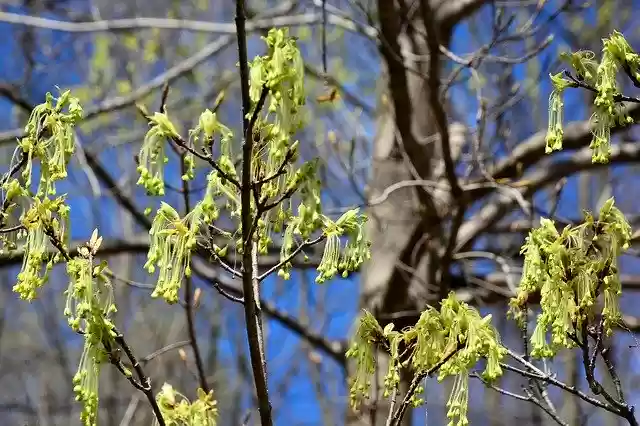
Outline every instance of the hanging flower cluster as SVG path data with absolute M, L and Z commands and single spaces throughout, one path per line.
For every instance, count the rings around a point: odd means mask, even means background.
M 44 285 L 53 266 L 60 258 L 60 254 L 51 255 L 48 250 L 51 246 L 48 242 L 51 235 L 55 235 L 61 242 L 65 243 L 69 224 L 69 207 L 64 204 L 64 197 L 59 197 L 55 199 L 43 198 L 34 198 L 32 204 L 28 210 L 23 213 L 20 220 L 23 229 L 22 233 L 26 236 L 23 248 L 24 252 L 21 270 L 18 274 L 16 285 L 12 288 L 24 300 L 31 301 L 36 297 L 38 289 Z
M 55 182 L 67 177 L 67 165 L 74 151 L 75 145 L 74 126 L 82 117 L 82 109 L 77 98 L 71 96 L 69 89 L 61 94 L 54 104 L 54 96 L 47 92 L 45 102 L 34 108 L 25 129 L 26 135 L 20 140 L 19 145 L 27 159 L 23 174 L 26 189 L 31 186 L 33 167 L 33 162 L 37 159 L 40 163 L 40 177 L 36 196 L 55 195 Z
M 107 270 L 106 261 L 94 267 L 93 260 L 103 240 L 95 229 L 89 242 L 78 249 L 78 255 L 67 261 L 67 270 L 70 280 L 68 288 L 65 293 L 67 297 L 64 313 L 68 320 L 70 326 L 73 330 L 82 334 L 84 338 L 84 345 L 78 369 L 73 379 L 74 389 L 77 400 L 83 403 L 81 418 L 85 426 L 94 426 L 97 422 L 98 415 L 99 383 L 101 368 L 104 363 L 109 361 L 109 353 L 107 349 L 115 347 L 115 327 L 111 319 L 112 315 L 116 312 L 112 285 L 106 274 Z
M 621 33 L 614 31 L 610 37 L 603 40 L 602 56 L 599 64 L 595 59 L 595 53 L 588 51 L 581 51 L 570 54 L 564 53 L 561 57 L 573 67 L 577 75 L 577 80 L 568 79 L 561 73 L 551 76 L 553 87 L 549 102 L 549 125 L 546 138 L 547 142 L 546 152 L 550 152 L 562 149 L 562 118 L 563 106 L 562 95 L 564 90 L 569 87 L 579 87 L 580 83 L 585 84 L 597 92 L 594 101 L 594 110 L 591 120 L 593 127 L 593 136 L 590 146 L 593 152 L 591 160 L 595 163 L 608 163 L 611 152 L 611 129 L 615 126 L 633 123 L 633 119 L 623 109 L 617 78 L 618 73 L 621 69 L 636 82 L 640 81 L 640 56 L 634 51 Z
M 169 384 L 165 383 L 156 398 L 165 422 L 166 426 L 216 426 L 218 414 L 217 404 L 213 397 L 213 392 L 205 393 L 202 389 L 198 389 L 197 401 L 189 402 L 188 398 L 178 392 Z M 158 424 L 156 420 L 155 424 Z
M 430 307 L 423 312 L 415 326 L 399 331 L 393 331 L 393 324 L 389 324 L 383 330 L 373 316 L 366 311 L 361 319 L 354 342 L 346 355 L 357 359 L 357 370 L 350 387 L 352 407 L 357 408 L 363 399 L 368 397 L 371 379 L 375 371 L 375 353 L 378 347 L 386 350 L 390 356 L 389 369 L 385 379 L 385 396 L 400 384 L 400 367 L 410 367 L 417 375 L 426 374 L 443 360 L 449 357 L 438 369 L 438 381 L 450 376 L 455 376 L 454 386 L 447 405 L 450 424 L 460 426 L 468 424 L 467 414 L 468 400 L 468 382 L 469 372 L 481 358 L 487 361 L 483 376 L 488 381 L 493 381 L 502 375 L 500 363 L 507 351 L 501 344 L 498 333 L 491 324 L 491 315 L 481 317 L 477 310 L 462 302 L 458 301 L 453 292 L 441 304 L 440 310 Z M 423 402 L 414 395 L 413 403 L 417 405 Z M 401 345 L 406 351 L 401 358 L 399 349 Z
M 316 282 L 323 283 L 327 280 L 333 278 L 340 270 L 345 279 L 349 272 L 356 271 L 370 256 L 369 248 L 370 244 L 366 237 L 365 226 L 367 220 L 366 216 L 358 214 L 359 209 L 355 208 L 345 212 L 337 221 L 333 222 L 329 218 L 324 217 L 324 223 L 323 232 L 326 237 L 326 242 L 324 252 L 320 263 L 317 269 L 319 273 L 316 278 Z M 344 249 L 341 254 L 341 237 L 345 237 L 347 241 Z
M 208 184 L 204 196 L 185 217 L 181 218 L 177 211 L 169 204 L 163 202 L 155 215 L 150 232 L 151 242 L 144 268 L 151 274 L 155 274 L 156 266 L 160 269 L 158 280 L 152 297 L 161 297 L 171 304 L 178 302 L 178 293 L 184 278 L 191 276 L 191 257 L 194 250 L 203 225 L 210 225 L 218 218 L 220 213 L 216 199 L 221 195 L 235 196 L 235 193 L 229 192 L 224 180 L 220 178 L 216 171 L 211 171 L 207 179 Z M 226 249 L 215 246 L 217 256 L 223 256 Z
M 317 268 L 318 274 L 315 281 L 320 284 L 335 277 L 340 272 L 343 278 L 347 277 L 349 272 L 357 271 L 364 262 L 370 258 L 370 242 L 366 235 L 366 216 L 358 213 L 359 209 L 355 208 L 346 212 L 335 222 L 326 216 L 320 216 L 323 222 L 322 231 L 326 241 L 322 258 Z M 289 258 L 294 249 L 295 243 L 295 236 L 308 237 L 310 231 L 304 227 L 309 224 L 303 221 L 303 215 L 299 215 L 288 222 L 284 235 L 281 251 L 281 262 L 284 262 L 277 275 L 286 279 L 290 278 L 291 263 L 284 261 Z M 347 239 L 343 249 L 342 239 Z
M 178 292 L 185 276 L 191 276 L 190 260 L 192 252 L 196 245 L 199 228 L 202 222 L 202 209 L 198 205 L 182 219 L 178 213 L 173 207 L 163 201 L 155 217 L 150 232 L 151 242 L 148 254 L 148 259 L 144 266 L 150 274 L 154 273 L 157 265 L 160 270 L 158 280 L 152 297 L 161 297 L 171 304 L 178 302 Z
M 550 153 L 554 151 L 562 149 L 563 127 L 562 128 L 564 103 L 562 97 L 563 91 L 572 84 L 564 79 L 563 78 L 561 73 L 551 76 L 553 87 L 549 100 L 549 116 L 548 129 L 546 139 L 546 153 Z
M 511 313 L 519 320 L 523 319 L 527 301 L 531 293 L 541 293 L 541 313 L 538 317 L 535 330 L 531 339 L 533 357 L 552 357 L 559 349 L 575 347 L 575 342 L 568 337 L 581 329 L 582 325 L 593 320 L 595 313 L 603 314 L 605 332 L 610 333 L 612 325 L 620 320 L 619 299 L 621 292 L 617 263 L 618 256 L 628 247 L 631 236 L 631 227 L 611 198 L 604 203 L 597 220 L 590 214 L 586 214 L 584 223 L 577 226 L 567 226 L 559 233 L 551 219 L 541 219 L 541 226 L 531 231 L 522 249 L 525 259 L 523 274 L 517 295 L 511 302 Z M 596 301 L 600 296 L 604 299 L 603 307 L 600 312 L 596 312 Z M 551 329 L 551 342 L 547 342 L 547 332 Z
M 152 195 L 159 196 L 164 195 L 164 166 L 168 161 L 165 151 L 168 138 L 172 138 L 178 135 L 176 128 L 169 119 L 167 114 L 156 112 L 153 116 L 149 117 L 150 128 L 146 134 L 138 156 L 138 163 L 137 170 L 140 176 L 136 184 L 144 186 L 148 195 Z
M 29 209 L 32 198 L 29 191 L 21 185 L 17 179 L 10 179 L 1 187 L 4 193 L 4 197 L 2 204 L 4 208 L 0 214 L 0 222 L 3 228 L 12 230 L 0 233 L 0 254 L 16 250 L 18 241 L 26 237 L 26 231 L 21 225 L 21 218 L 24 211 Z
M 195 128 L 189 131 L 190 143 L 194 150 L 198 152 L 202 152 L 212 156 L 211 148 L 215 142 L 215 138 L 220 134 L 221 154 L 219 162 L 222 168 L 225 172 L 235 174 L 236 171 L 232 161 L 231 146 L 233 136 L 233 132 L 226 126 L 219 121 L 216 113 L 206 109 L 200 116 L 198 124 Z M 181 177 L 185 180 L 191 180 L 195 177 L 194 173 L 195 167 L 195 155 L 189 151 L 184 158 L 186 173 Z

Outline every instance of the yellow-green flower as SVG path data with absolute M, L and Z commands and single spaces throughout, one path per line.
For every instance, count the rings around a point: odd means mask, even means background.
M 202 209 L 200 204 L 182 219 L 175 209 L 163 201 L 155 217 L 150 231 L 151 243 L 148 255 L 148 259 L 144 266 L 150 274 L 154 273 L 156 265 L 161 270 L 152 297 L 162 297 L 169 303 L 176 303 L 178 299 L 178 292 L 185 276 L 191 276 L 191 254 L 196 245 L 196 239 L 199 228 L 202 223 Z
M 171 122 L 166 114 L 156 112 L 153 116 L 149 117 L 150 128 L 146 134 L 141 148 L 139 154 L 139 163 L 137 169 L 140 176 L 137 182 L 138 185 L 143 185 L 149 195 L 164 195 L 164 165 L 168 162 L 168 158 L 165 153 L 165 147 L 167 142 L 167 138 L 172 138 L 178 135 L 177 130 Z

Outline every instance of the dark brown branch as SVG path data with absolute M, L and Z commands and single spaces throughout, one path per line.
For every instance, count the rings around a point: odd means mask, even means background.
M 258 402 L 260 417 L 262 426 L 272 426 L 273 422 L 267 383 L 267 371 L 261 313 L 259 305 L 260 301 L 256 267 L 257 261 L 256 245 L 253 241 L 253 215 L 251 203 L 253 188 L 252 164 L 253 156 L 253 130 L 252 126 L 259 111 L 257 107 L 250 120 L 248 116 L 251 110 L 251 103 L 249 91 L 249 71 L 247 55 L 247 45 L 245 25 L 246 17 L 244 0 L 236 0 L 236 14 L 235 18 L 237 34 L 242 100 L 243 134 L 241 192 L 242 252 L 242 283 L 247 334 L 251 362 Z
M 421 0 L 420 3 L 422 18 L 426 31 L 426 38 L 429 50 L 428 87 L 428 96 L 430 105 L 436 124 L 438 133 L 440 137 L 440 142 L 445 170 L 445 174 L 451 187 L 451 193 L 454 199 L 458 199 L 462 193 L 455 170 L 455 167 L 451 153 L 450 138 L 446 114 L 440 94 L 440 44 L 438 31 L 429 0 Z
M 193 282 L 190 275 L 185 278 L 185 313 L 187 320 L 188 332 L 190 344 L 192 348 L 201 389 L 208 394 L 210 389 L 207 379 L 195 329 L 195 310 L 193 300 Z M 189 181 L 182 179 L 183 200 L 185 211 L 185 216 L 191 211 L 190 198 L 189 199 L 190 188 Z M 185 175 L 187 171 L 185 161 L 185 154 L 182 154 L 180 163 L 181 165 L 181 175 Z M 162 109 L 166 111 L 165 103 L 168 92 L 168 85 L 166 90 L 163 94 L 163 98 Z
M 596 94 L 598 93 L 598 90 L 594 87 L 576 78 L 569 72 L 565 70 L 564 75 L 570 79 L 574 83 L 569 87 L 578 88 L 582 88 Z M 621 94 L 613 94 L 613 100 L 618 103 L 628 102 L 631 103 L 640 103 L 640 98 L 626 96 Z
M 140 384 L 144 387 L 141 390 L 145 395 L 156 417 L 160 426 L 164 426 L 165 422 L 159 407 L 155 398 L 149 377 L 145 374 L 141 364 L 134 355 L 130 347 L 124 338 L 123 334 L 114 329 L 116 334 L 115 341 L 123 350 L 125 354 L 130 361 L 135 372 L 139 379 Z

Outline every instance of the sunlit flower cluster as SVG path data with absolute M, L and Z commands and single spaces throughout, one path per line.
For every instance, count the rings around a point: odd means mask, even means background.
M 67 297 L 64 313 L 68 320 L 70 326 L 74 331 L 82 333 L 84 340 L 84 346 L 77 371 L 73 379 L 74 389 L 78 401 L 82 402 L 83 407 L 81 416 L 84 426 L 93 426 L 97 424 L 98 413 L 99 385 L 101 366 L 110 359 L 106 348 L 115 348 L 115 327 L 111 319 L 112 315 L 116 312 L 112 285 L 106 274 L 107 266 L 106 261 L 94 267 L 93 258 L 101 244 L 102 240 L 95 229 L 88 244 L 81 246 L 78 251 L 78 255 L 67 261 L 67 272 L 70 279 L 69 286 L 65 293 Z
M 594 53 L 590 51 L 579 51 L 571 54 L 567 53 L 562 54 L 561 58 L 565 60 L 572 66 L 578 78 L 572 81 L 564 77 L 561 73 L 551 76 L 553 87 L 549 102 L 549 125 L 546 138 L 547 143 L 546 152 L 562 149 L 562 136 L 563 138 L 562 119 L 563 105 L 562 94 L 567 87 L 587 87 L 596 92 L 594 103 L 594 111 L 591 117 L 591 122 L 593 129 L 593 136 L 590 146 L 592 150 L 592 162 L 597 163 L 607 163 L 611 154 L 611 130 L 614 126 L 632 124 L 634 119 L 624 111 L 621 95 L 619 91 L 617 77 L 621 69 L 635 82 L 640 83 L 640 56 L 634 51 L 621 33 L 614 31 L 610 37 L 603 40 L 603 48 L 600 62 L 596 62 Z
M 351 376 L 350 397 L 352 406 L 357 409 L 363 398 L 368 398 L 370 389 L 372 376 L 375 372 L 375 356 L 378 345 L 384 345 L 384 331 L 375 318 L 370 312 L 364 311 L 362 316 L 351 347 L 347 352 L 347 357 L 355 358 L 355 364 L 356 372 Z
M 491 314 L 482 318 L 476 309 L 457 300 L 453 292 L 441 304 L 440 310 L 430 307 L 423 312 L 415 326 L 396 332 L 391 323 L 383 330 L 373 316 L 367 312 L 361 318 L 354 342 L 346 356 L 356 358 L 357 370 L 351 381 L 351 402 L 354 408 L 358 407 L 362 399 L 368 396 L 371 378 L 375 370 L 375 350 L 383 349 L 390 354 L 389 370 L 385 378 L 385 391 L 387 395 L 400 384 L 400 368 L 409 367 L 417 374 L 426 374 L 443 360 L 447 359 L 438 369 L 438 381 L 450 376 L 454 376 L 454 387 L 447 404 L 449 424 L 459 426 L 468 424 L 467 414 L 468 400 L 468 382 L 469 372 L 481 358 L 486 360 L 486 365 L 483 375 L 486 380 L 493 381 L 502 375 L 500 363 L 507 350 L 501 345 L 498 333 L 491 324 Z M 401 358 L 399 348 L 401 344 L 407 351 Z M 423 401 L 416 397 L 413 404 L 419 404 Z
M 166 426 L 216 426 L 218 414 L 217 404 L 213 397 L 213 392 L 205 393 L 202 389 L 198 389 L 197 398 L 194 402 L 190 402 L 188 398 L 178 392 L 169 384 L 165 383 L 156 398 L 165 422 Z M 156 420 L 155 424 L 158 424 Z
M 160 271 L 156 286 L 151 297 L 162 297 L 169 303 L 176 303 L 178 299 L 178 292 L 185 276 L 191 276 L 191 267 L 190 263 L 192 252 L 196 245 L 199 228 L 202 222 L 202 209 L 200 204 L 182 219 L 178 213 L 173 207 L 163 201 L 155 217 L 150 232 L 151 242 L 148 254 L 148 259 L 144 266 L 149 273 L 154 274 L 157 265 Z
M 54 98 L 51 93 L 47 93 L 45 102 L 34 108 L 25 129 L 26 135 L 20 140 L 19 145 L 27 158 L 27 162 L 23 172 L 26 189 L 31 186 L 33 163 L 37 159 L 40 163 L 40 175 L 37 196 L 55 195 L 55 182 L 67 176 L 67 165 L 74 151 L 75 145 L 74 126 L 82 117 L 83 111 L 77 98 L 71 96 L 68 90 L 61 94 L 54 104 Z
M 221 158 L 220 160 L 222 167 L 226 172 L 235 174 L 235 168 L 231 161 L 230 168 L 228 162 L 231 158 L 231 145 L 233 137 L 233 132 L 226 126 L 219 121 L 216 113 L 206 109 L 200 116 L 197 127 L 189 131 L 190 143 L 195 151 L 212 155 L 212 148 L 218 136 L 220 138 L 221 152 Z M 185 180 L 190 180 L 194 178 L 195 161 L 195 157 L 193 153 L 187 153 L 185 159 L 186 173 L 181 177 Z
M 143 186 L 149 195 L 164 195 L 164 166 L 168 162 L 168 158 L 165 152 L 167 142 L 167 138 L 171 138 L 177 135 L 177 130 L 165 113 L 156 113 L 149 117 L 150 128 L 146 134 L 138 156 L 138 163 L 137 170 L 140 175 L 137 184 Z
M 17 282 L 13 289 L 22 299 L 30 301 L 36 297 L 37 290 L 44 285 L 50 272 L 60 255 L 51 254 L 48 249 L 51 247 L 47 233 L 55 235 L 61 242 L 65 241 L 69 224 L 69 209 L 64 203 L 64 197 L 59 197 L 55 199 L 43 198 L 34 198 L 32 204 L 28 210 L 23 213 L 20 221 L 25 231 L 26 236 L 23 248 L 24 252 L 22 267 L 17 277 Z
M 323 283 L 341 273 L 343 278 L 347 277 L 349 272 L 357 271 L 364 262 L 370 258 L 370 242 L 366 235 L 366 216 L 358 213 L 359 209 L 350 209 L 334 222 L 326 216 L 322 215 L 322 231 L 326 242 L 321 260 L 317 268 L 318 274 L 315 281 L 319 283 Z M 302 213 L 290 220 L 285 231 L 281 251 L 281 261 L 284 262 L 278 273 L 282 277 L 288 279 L 290 275 L 291 263 L 285 261 L 291 254 L 294 249 L 296 235 L 304 237 L 309 231 L 304 227 L 309 223 L 304 221 L 304 217 Z M 343 248 L 343 240 L 347 241 Z M 303 205 L 302 203 L 299 212 Z
M 541 226 L 531 231 L 522 250 L 525 257 L 523 275 L 517 296 L 511 302 L 511 312 L 517 320 L 522 320 L 530 294 L 540 292 L 542 313 L 538 316 L 536 328 L 531 339 L 533 357 L 552 357 L 559 349 L 574 347 L 575 343 L 568 337 L 594 318 L 597 306 L 596 301 L 601 295 L 605 303 L 600 312 L 605 319 L 604 326 L 606 332 L 611 333 L 611 326 L 620 320 L 619 301 L 621 290 L 617 265 L 618 257 L 628 246 L 631 236 L 631 228 L 611 197 L 603 206 L 597 220 L 590 214 L 586 215 L 584 223 L 577 226 L 567 226 L 560 233 L 556 228 L 554 222 L 548 219 L 541 219 Z M 547 342 L 547 332 L 551 329 L 551 342 Z

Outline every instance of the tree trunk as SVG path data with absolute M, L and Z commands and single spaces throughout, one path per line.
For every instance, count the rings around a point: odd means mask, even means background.
M 447 292 L 440 279 L 438 250 L 444 247 L 442 217 L 445 212 L 446 200 L 436 199 L 435 192 L 420 186 L 397 187 L 400 182 L 419 180 L 437 181 L 443 175 L 442 158 L 438 130 L 431 105 L 429 87 L 440 91 L 439 79 L 434 86 L 428 77 L 429 61 L 429 41 L 426 34 L 436 35 L 438 43 L 447 47 L 452 30 L 449 17 L 441 12 L 449 10 L 458 3 L 471 3 L 450 1 L 443 6 L 436 0 L 418 2 L 378 0 L 378 13 L 381 33 L 379 47 L 383 61 L 382 86 L 378 104 L 378 127 L 373 149 L 372 173 L 367 190 L 369 202 L 369 229 L 372 242 L 372 259 L 364 270 L 361 287 L 360 306 L 375 314 L 382 326 L 386 325 L 392 317 L 397 330 L 412 325 L 418 316 L 401 316 L 400 312 L 422 310 L 427 303 L 434 304 Z M 377 399 L 375 409 L 359 416 L 349 413 L 347 425 L 384 425 L 389 412 L 389 401 L 382 397 L 382 379 L 386 369 L 385 354 L 379 354 Z M 402 425 L 411 425 L 411 416 L 408 412 Z M 401 386 L 401 390 L 408 385 L 406 380 Z

